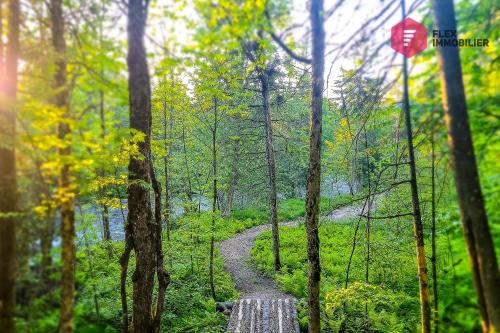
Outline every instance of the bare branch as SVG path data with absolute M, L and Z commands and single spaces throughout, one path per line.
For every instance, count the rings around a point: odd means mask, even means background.
M 267 31 L 275 42 L 292 58 L 297 61 L 301 62 L 305 64 L 311 64 L 312 60 L 308 58 L 298 55 L 291 50 L 273 31 L 274 30 L 272 24 L 269 13 L 266 9 L 265 14 L 265 15 L 269 24 L 270 29 Z

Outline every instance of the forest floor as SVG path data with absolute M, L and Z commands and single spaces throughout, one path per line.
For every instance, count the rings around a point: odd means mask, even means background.
M 272 228 L 270 223 L 253 227 L 230 238 L 219 243 L 220 252 L 225 264 L 225 268 L 230 274 L 235 284 L 237 290 L 241 293 L 240 297 L 247 299 L 278 299 L 293 298 L 293 296 L 281 292 L 275 281 L 258 270 L 256 266 L 252 264 L 250 254 L 254 242 L 258 235 Z M 356 217 L 361 213 L 362 207 L 357 205 L 338 208 L 325 216 L 320 220 L 332 222 L 346 218 L 352 217 Z M 280 227 L 289 227 L 298 226 L 300 221 L 304 221 L 302 217 L 291 221 L 280 222 Z

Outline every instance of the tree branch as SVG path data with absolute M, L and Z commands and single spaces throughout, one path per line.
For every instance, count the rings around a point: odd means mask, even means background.
M 274 41 L 286 52 L 289 56 L 295 60 L 305 64 L 311 64 L 312 60 L 308 58 L 299 55 L 293 52 L 273 31 L 274 30 L 271 21 L 270 16 L 268 11 L 266 9 L 265 14 L 265 15 L 269 24 L 270 29 L 267 31 L 271 36 Z

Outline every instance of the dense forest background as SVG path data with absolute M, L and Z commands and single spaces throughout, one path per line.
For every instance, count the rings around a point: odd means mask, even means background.
M 407 60 L 391 49 L 387 27 L 402 20 L 402 1 L 371 1 L 374 8 L 363 21 L 354 19 L 364 2 L 326 1 L 309 1 L 303 22 L 297 22 L 297 3 L 288 0 L 104 1 L 88 0 L 1 0 L 0 5 L 0 224 L 0 332 L 171 332 L 225 332 L 228 316 L 216 309 L 216 302 L 234 301 L 240 296 L 220 254 L 218 243 L 252 226 L 272 223 L 272 228 L 258 236 L 251 251 L 252 266 L 276 281 L 281 290 L 296 297 L 301 330 L 335 332 L 429 332 L 427 325 L 435 332 L 492 332 L 499 329 L 500 291 L 497 254 L 500 250 L 500 180 L 499 9 L 496 0 L 455 0 L 456 29 L 463 38 L 489 38 L 489 47 L 460 47 L 460 62 L 453 63 L 434 46 Z M 405 14 L 420 19 L 430 32 L 435 26 L 441 0 L 407 2 Z M 447 77 L 443 68 L 451 68 L 465 88 L 466 104 L 446 91 Z M 468 129 L 461 136 L 450 130 L 455 122 L 453 109 L 465 109 L 472 138 L 473 147 L 467 147 Z M 332 222 L 329 217 L 340 207 L 362 207 L 361 213 Z M 314 298 L 314 232 L 319 232 L 317 302 Z M 351 33 L 328 36 L 346 14 Z M 324 26 L 329 26 L 322 50 L 314 13 Z M 279 226 L 278 222 L 300 220 L 297 227 Z

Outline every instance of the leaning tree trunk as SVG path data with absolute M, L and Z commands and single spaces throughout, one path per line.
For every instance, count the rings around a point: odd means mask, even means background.
M 324 84 L 324 59 L 325 39 L 323 11 L 323 0 L 311 0 L 310 5 L 310 13 L 312 37 L 312 84 L 311 103 L 310 126 L 310 140 L 309 171 L 307 183 L 306 221 L 307 243 L 307 253 L 309 269 L 308 276 L 308 305 L 309 309 L 308 316 L 310 333 L 319 333 L 321 328 L 320 323 L 320 276 L 321 272 L 320 265 L 318 222 L 319 218 L 320 196 L 321 166 L 322 117 L 323 88 Z
M 459 52 L 458 47 L 447 46 L 445 47 L 438 47 L 443 95 L 443 105 L 446 115 L 445 119 L 448 132 L 448 142 L 455 178 L 458 200 L 461 212 L 463 229 L 478 299 L 478 303 L 484 332 L 500 332 L 500 276 L 497 259 L 485 209 L 475 157 L 468 116 Z M 450 30 L 456 31 L 456 22 L 453 0 L 433 0 L 433 9 L 436 27 L 441 31 Z
M 410 180 L 412 204 L 413 210 L 414 232 L 416 243 L 417 260 L 418 268 L 419 287 L 421 311 L 421 318 L 422 332 L 426 333 L 430 333 L 430 307 L 428 287 L 428 277 L 424 243 L 424 233 L 421 215 L 416 172 L 413 141 L 409 105 L 408 96 L 407 63 L 407 59 L 404 57 L 404 97 L 403 106 L 405 110 L 407 138 L 410 169 Z
M 74 186 L 69 164 L 66 160 L 71 154 L 71 130 L 68 120 L 70 116 L 68 104 L 67 73 L 67 67 L 65 57 L 66 47 L 64 35 L 65 31 L 65 26 L 62 9 L 62 0 L 52 0 L 50 4 L 50 8 L 52 28 L 52 40 L 56 58 L 55 62 L 56 68 L 54 83 L 55 94 L 54 103 L 56 107 L 62 111 L 62 118 L 59 124 L 58 131 L 58 138 L 61 142 L 58 151 L 62 165 L 59 177 L 59 182 L 61 221 L 62 255 L 61 307 L 59 332 L 73 332 L 74 289 L 75 267 L 75 247 L 74 243 L 75 225 L 74 198 Z
M 160 319 L 163 309 L 165 290 L 168 284 L 169 274 L 163 270 L 163 261 L 161 233 L 161 188 L 156 179 L 151 159 L 151 95 L 149 75 L 144 40 L 145 27 L 147 16 L 147 2 L 140 0 L 128 0 L 128 51 L 127 62 L 129 73 L 130 128 L 145 134 L 144 140 L 138 144 L 138 151 L 141 156 L 131 155 L 128 168 L 129 172 L 128 199 L 128 217 L 125 229 L 125 249 L 120 260 L 122 266 L 121 281 L 122 315 L 122 331 L 127 332 L 129 328 L 126 288 L 127 269 L 131 250 L 135 251 L 135 271 L 132 278 L 133 285 L 132 331 L 137 333 L 148 332 L 158 332 L 160 328 Z M 153 307 L 153 294 L 155 271 L 158 279 L 158 292 L 156 308 Z M 154 188 L 155 208 L 154 219 L 151 212 L 151 203 L 148 183 Z
M 19 45 L 20 8 L 18 0 L 9 0 L 8 35 L 8 41 L 6 52 L 5 67 L 3 56 L 3 44 L 0 54 L 0 80 L 5 79 L 0 85 L 0 99 L 9 101 L 0 105 L 0 117 L 1 129 L 0 136 L 0 246 L 0 326 L 3 332 L 9 333 L 15 331 L 14 318 L 15 300 L 16 264 L 16 232 L 17 190 L 17 186 L 14 143 L 15 135 L 16 118 L 15 105 L 17 89 L 17 76 Z M 3 33 L 0 29 L 0 38 Z
M 420 301 L 421 315 L 421 329 L 423 333 L 430 333 L 431 329 L 431 316 L 429 296 L 428 285 L 427 263 L 425 254 L 424 239 L 424 231 L 421 214 L 417 180 L 412 129 L 410 107 L 409 102 L 408 81 L 407 58 L 403 55 L 403 108 L 405 115 L 405 120 L 407 139 L 409 163 L 410 167 L 410 179 L 411 195 L 413 211 L 414 233 L 416 245 Z M 403 19 L 406 15 L 405 8 L 405 1 L 402 0 Z
M 275 156 L 274 149 L 271 112 L 269 93 L 269 77 L 267 73 L 265 73 L 265 69 L 260 69 L 259 77 L 261 84 L 263 103 L 263 117 L 265 127 L 266 149 L 266 154 L 268 170 L 268 176 L 270 191 L 270 207 L 271 211 L 270 213 L 272 229 L 273 254 L 274 262 L 274 268 L 277 272 L 281 269 L 280 254 L 279 229 L 278 223 L 277 210 L 276 174 Z

